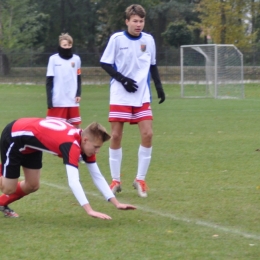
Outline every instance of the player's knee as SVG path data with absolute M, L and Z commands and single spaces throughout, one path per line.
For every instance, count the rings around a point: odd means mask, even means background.
M 111 137 L 111 141 L 116 142 L 121 142 L 122 136 L 122 134 L 116 133 L 112 133 Z
M 31 188 L 31 192 L 36 192 L 40 187 L 40 185 L 38 184 L 34 184 L 36 185 L 32 185 Z
M 34 183 L 36 184 L 29 184 L 25 185 L 24 189 L 26 193 L 31 193 L 35 192 L 40 188 L 40 184 L 38 183 Z
M 153 135 L 153 131 L 151 130 L 147 130 L 149 131 L 144 131 L 142 134 L 143 139 L 148 140 L 152 140 Z

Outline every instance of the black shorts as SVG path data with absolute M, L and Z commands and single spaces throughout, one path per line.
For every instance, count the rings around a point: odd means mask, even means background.
M 20 166 L 22 166 L 31 169 L 42 169 L 42 151 L 36 151 L 31 153 L 23 154 L 19 150 L 23 145 L 19 143 L 16 139 L 11 137 L 11 130 L 13 125 L 16 121 L 13 121 L 5 127 L 1 134 L 0 143 L 0 148 L 2 167 L 2 175 L 7 178 L 12 179 L 16 179 L 20 177 Z

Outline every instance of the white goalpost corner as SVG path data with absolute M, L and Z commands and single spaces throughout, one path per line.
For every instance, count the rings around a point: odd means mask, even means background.
M 244 97 L 243 59 L 243 54 L 234 45 L 224 44 L 206 44 L 202 45 L 182 45 L 180 50 L 181 52 L 181 98 L 204 98 L 227 99 L 243 99 Z

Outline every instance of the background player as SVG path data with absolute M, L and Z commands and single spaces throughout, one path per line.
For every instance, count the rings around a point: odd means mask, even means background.
M 94 183 L 106 199 L 119 209 L 136 209 L 131 205 L 118 202 L 100 171 L 96 161 L 96 155 L 104 142 L 110 139 L 104 127 L 97 123 L 93 123 L 83 130 L 77 129 L 68 123 L 58 120 L 52 119 L 30 118 L 22 118 L 8 124 L 2 132 L 0 143 L 1 159 L 2 164 L 0 168 L 2 173 L 2 177 L 0 177 L 0 188 L 3 193 L 0 197 L 0 209 L 6 217 L 18 217 L 18 214 L 8 207 L 9 204 L 39 189 L 40 174 L 40 170 L 42 166 L 42 151 L 50 152 L 63 158 L 67 173 L 69 186 L 79 203 L 90 216 L 103 219 L 111 219 L 111 217 L 100 212 L 94 211 L 90 205 L 81 185 L 79 180 L 78 161 L 80 153 L 91 175 Z M 24 174 L 24 181 L 18 182 L 20 173 L 20 166 L 22 166 Z
M 134 4 L 128 7 L 125 12 L 126 18 L 127 31 L 119 32 L 112 35 L 100 60 L 102 68 L 112 77 L 110 89 L 110 104 L 109 121 L 111 124 L 111 139 L 109 151 L 109 158 L 112 181 L 110 187 L 114 194 L 121 191 L 121 182 L 120 178 L 122 155 L 122 151 L 121 142 L 123 131 L 124 122 L 130 122 L 130 124 L 138 124 L 141 137 L 141 142 L 138 153 L 138 164 L 137 175 L 132 185 L 137 189 L 139 197 L 147 197 L 147 188 L 145 178 L 150 164 L 152 149 L 152 114 L 150 102 L 151 100 L 150 79 L 149 74 L 151 73 L 160 100 L 159 104 L 165 101 L 165 96 L 156 64 L 156 56 L 155 43 L 153 37 L 146 33 L 142 32 L 145 24 L 145 18 L 146 12 L 142 6 Z
M 46 89 L 47 93 L 47 103 L 48 107 L 47 114 L 47 118 L 54 118 L 66 121 L 72 124 L 76 127 L 79 127 L 81 120 L 79 109 L 79 103 L 81 99 L 81 60 L 79 56 L 72 53 L 73 39 L 68 33 L 59 35 L 59 42 L 58 53 L 50 56 L 47 69 Z

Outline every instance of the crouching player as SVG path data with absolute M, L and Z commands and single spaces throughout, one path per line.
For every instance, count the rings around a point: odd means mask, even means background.
M 42 151 L 51 153 L 63 158 L 67 174 L 69 186 L 79 203 L 91 217 L 103 219 L 111 219 L 111 217 L 105 214 L 92 209 L 82 187 L 79 179 L 78 162 L 79 155 L 81 155 L 86 164 L 95 185 L 103 195 L 107 201 L 111 202 L 117 209 L 127 210 L 137 208 L 132 205 L 120 203 L 115 197 L 105 179 L 101 173 L 96 162 L 96 155 L 104 142 L 109 140 L 110 136 L 102 125 L 95 122 L 86 127 L 84 130 L 78 129 L 67 123 L 54 119 L 32 118 L 22 118 L 9 123 L 2 132 L 0 143 L 1 160 L 0 171 L 0 188 L 3 193 L 0 197 L 0 209 L 6 217 L 18 217 L 18 214 L 9 208 L 9 204 L 39 189 L 40 181 L 40 174 L 42 166 Z M 20 166 L 22 166 L 24 174 L 24 180 L 19 182 L 20 172 Z

